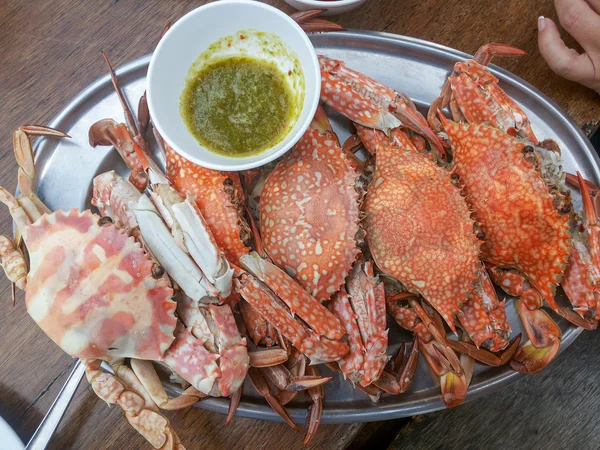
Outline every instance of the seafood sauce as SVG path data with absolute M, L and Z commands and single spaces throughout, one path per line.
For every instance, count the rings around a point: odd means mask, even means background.
M 240 157 L 255 155 L 275 145 L 283 139 L 292 127 L 296 109 L 295 98 L 292 94 L 285 76 L 274 63 L 245 56 L 233 56 L 216 61 L 207 66 L 188 80 L 181 97 L 181 114 L 189 130 L 201 145 L 215 153 L 227 156 Z

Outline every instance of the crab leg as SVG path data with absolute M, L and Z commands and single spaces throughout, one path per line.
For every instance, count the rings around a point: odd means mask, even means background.
M 460 404 L 466 396 L 467 388 L 465 373 L 454 351 L 448 346 L 446 338 L 442 334 L 435 323 L 412 295 L 401 295 L 394 297 L 390 297 L 386 299 L 389 314 L 393 317 L 400 326 L 414 332 L 418 338 L 418 345 L 433 372 L 439 379 L 441 383 L 442 398 L 446 406 L 450 408 Z M 401 300 L 408 301 L 409 305 L 402 305 Z
M 492 352 L 499 351 L 507 347 L 511 330 L 510 325 L 507 319 L 505 309 L 505 301 L 500 302 L 497 297 L 494 287 L 485 269 L 482 267 L 479 273 L 479 278 L 475 289 L 468 300 L 457 314 L 461 325 L 468 335 L 474 342 L 477 347 L 481 347 L 483 343 Z
M 366 127 L 381 130 L 387 133 L 392 129 L 402 126 L 410 129 L 423 136 L 428 140 L 440 159 L 447 160 L 446 152 L 441 141 L 428 125 L 426 120 L 405 101 L 400 94 L 388 87 L 364 75 L 346 67 L 344 62 L 331 59 L 321 55 L 319 59 L 322 78 L 321 100 L 353 121 Z
M 312 388 L 326 383 L 332 379 L 332 377 L 311 376 L 307 375 L 299 376 L 294 376 L 284 365 L 280 364 L 280 365 L 263 368 L 261 371 L 278 389 L 283 390 L 300 391 Z
M 403 342 L 396 355 L 387 363 L 390 367 L 383 371 L 381 376 L 372 383 L 384 392 L 394 395 L 405 392 L 410 387 L 417 369 L 419 345 L 419 339 L 416 333 L 410 348 L 407 352 L 406 350 L 406 344 Z
M 0 251 L 1 265 L 3 268 L 8 279 L 21 290 L 25 290 L 27 282 L 27 267 L 22 253 L 16 246 L 12 239 L 5 235 L 0 235 Z M 13 305 L 14 303 L 14 296 L 13 298 Z
M 153 402 L 161 409 L 168 410 L 176 410 L 185 408 L 192 405 L 208 395 L 198 391 L 195 387 L 191 386 L 185 390 L 182 394 L 172 399 L 168 397 L 156 372 L 151 362 L 146 360 L 131 359 L 130 363 L 133 371 Z
M 53 128 L 37 125 L 26 125 L 18 128 L 13 134 L 13 147 L 15 159 L 19 167 L 17 178 L 17 185 L 22 194 L 20 198 L 21 206 L 32 215 L 30 216 L 33 222 L 43 213 L 50 213 L 50 211 L 33 193 L 33 189 L 35 173 L 35 168 L 33 152 L 30 136 L 61 137 L 70 137 L 69 135 L 59 130 Z M 17 225 L 15 236 L 15 243 L 18 248 L 21 244 L 21 230 Z M 14 293 L 14 284 L 12 289 Z
M 322 384 L 314 385 L 308 388 L 308 393 L 313 403 L 310 405 L 307 413 L 308 417 L 308 427 L 306 436 L 304 441 L 304 445 L 308 445 L 314 437 L 319 427 L 323 410 L 323 405 L 324 389 Z M 314 366 L 308 366 L 306 369 L 308 376 L 319 378 L 319 370 Z
M 149 400 L 140 383 L 135 383 L 134 377 L 129 377 L 126 381 L 108 373 L 103 372 L 100 367 L 101 360 L 84 360 L 87 379 L 97 395 L 107 403 L 119 405 L 123 411 L 129 423 L 157 449 L 183 449 L 178 437 L 170 425 L 168 419 L 159 413 L 155 404 Z
M 267 401 L 273 410 L 279 414 L 286 423 L 295 430 L 298 431 L 298 427 L 294 422 L 290 415 L 274 396 L 270 392 L 269 386 L 266 380 L 258 369 L 250 367 L 248 371 L 248 374 L 253 386 Z
M 521 334 L 518 334 L 509 344 L 505 351 L 501 355 L 496 355 L 486 350 L 477 347 L 470 342 L 465 340 L 456 341 L 449 339 L 446 341 L 447 345 L 455 351 L 468 356 L 484 364 L 491 366 L 501 366 L 509 362 L 519 347 L 519 345 L 521 338 Z
M 25 125 L 18 128 L 13 134 L 13 143 L 14 153 L 16 161 L 19 166 L 18 173 L 18 187 L 23 195 L 28 195 L 33 193 L 33 182 L 35 175 L 35 171 L 33 153 L 30 138 L 30 136 L 63 137 L 70 137 L 69 135 L 59 130 L 53 128 L 37 125 Z
M 241 261 L 250 273 L 242 272 L 236 283 L 238 292 L 264 317 L 268 317 L 271 324 L 299 350 L 311 359 L 313 363 L 336 361 L 347 353 L 348 347 L 340 341 L 344 332 L 337 318 L 320 303 L 302 289 L 282 271 L 272 264 L 262 259 L 255 253 L 251 253 L 242 257 Z M 307 323 L 312 329 L 304 325 L 295 318 L 293 314 L 298 314 L 300 318 L 310 319 Z
M 348 293 L 343 289 L 331 299 L 331 310 L 341 322 L 349 337 L 348 342 L 350 350 L 338 363 L 343 373 L 353 381 L 364 386 L 369 385 L 380 377 L 387 361 L 387 339 L 384 286 L 373 274 L 373 264 L 369 261 L 359 261 L 350 272 L 347 282 Z

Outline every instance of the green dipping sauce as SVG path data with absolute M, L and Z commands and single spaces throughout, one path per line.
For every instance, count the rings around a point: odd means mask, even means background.
M 201 145 L 214 152 L 225 156 L 244 157 L 260 153 L 281 141 L 293 125 L 296 110 L 295 97 L 291 92 L 285 77 L 274 63 L 245 56 L 232 56 L 207 65 L 187 81 L 186 85 L 181 97 L 181 114 L 189 130 Z

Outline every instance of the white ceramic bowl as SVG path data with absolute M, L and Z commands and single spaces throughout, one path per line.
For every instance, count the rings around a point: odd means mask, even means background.
M 247 0 L 222 0 L 199 7 L 178 20 L 162 38 L 153 55 L 149 66 L 147 93 L 149 110 L 154 124 L 161 135 L 172 148 L 186 158 L 202 166 L 215 170 L 236 171 L 249 169 L 263 165 L 279 157 L 291 148 L 301 137 L 309 126 L 318 106 L 320 91 L 320 71 L 316 52 L 303 30 L 288 16 L 276 8 L 257 1 Z M 297 57 L 304 75 L 305 88 L 304 99 L 297 121 L 284 139 L 271 148 L 257 155 L 245 157 L 230 157 L 214 153 L 205 148 L 192 136 L 180 114 L 180 98 L 190 68 L 202 52 L 219 39 L 249 29 L 272 33 Z
M 323 9 L 328 10 L 321 15 L 336 15 L 344 13 L 354 9 L 366 2 L 368 0 L 346 0 L 330 1 L 308 0 L 283 0 L 287 3 L 298 10 Z

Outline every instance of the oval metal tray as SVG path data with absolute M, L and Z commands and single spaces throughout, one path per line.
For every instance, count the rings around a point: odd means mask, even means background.
M 107 117 L 123 120 L 123 114 L 107 74 L 93 83 L 69 103 L 49 125 L 68 132 L 73 138 L 64 140 L 42 139 L 37 147 L 38 193 L 51 209 L 90 208 L 91 182 L 95 175 L 114 168 L 125 175 L 126 169 L 115 151 L 107 147 L 93 149 L 89 146 L 87 134 L 91 123 Z M 458 60 L 469 58 L 467 54 L 416 39 L 374 32 L 350 31 L 311 36 L 319 53 L 346 61 L 347 65 L 409 95 L 423 112 L 437 96 L 453 64 Z M 422 358 L 414 382 L 409 392 L 398 396 L 386 396 L 377 404 L 372 403 L 367 396 L 339 376 L 325 385 L 324 423 L 342 423 L 390 419 L 443 409 L 439 391 Z M 544 95 L 517 77 L 492 65 L 492 72 L 500 78 L 502 87 L 526 110 L 539 137 L 556 139 L 563 151 L 565 169 L 569 171 L 579 170 L 587 179 L 600 182 L 600 162 L 589 142 L 569 117 Z M 467 400 L 471 401 L 517 380 L 520 376 L 508 367 L 494 368 L 477 365 Z M 148 55 L 122 66 L 117 72 L 127 97 L 134 106 L 145 89 L 145 78 L 150 56 Z M 238 413 L 243 416 L 271 420 L 281 420 L 247 382 Z M 287 407 L 295 421 L 302 423 L 306 419 L 307 398 L 301 393 Z M 390 321 L 390 351 L 397 349 L 400 343 L 411 339 L 411 335 Z M 581 331 L 555 316 L 564 333 L 562 350 L 571 344 Z M 343 142 L 349 134 L 349 121 L 332 112 L 331 117 L 335 130 Z M 226 413 L 229 400 L 212 398 L 198 403 L 199 407 Z M 506 308 L 515 334 L 522 330 L 511 299 Z M 166 386 L 171 393 L 177 391 L 176 386 Z M 575 199 L 579 206 L 580 195 L 574 192 Z

